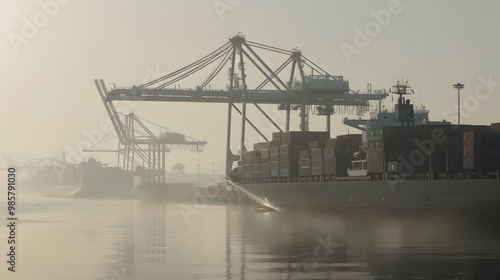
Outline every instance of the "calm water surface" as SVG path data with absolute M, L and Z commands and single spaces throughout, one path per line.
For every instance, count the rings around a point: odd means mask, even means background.
M 5 260 L 0 266 L 0 279 L 95 279 L 110 280 L 133 279 L 500 279 L 500 232 L 496 227 L 497 219 L 471 219 L 438 215 L 430 217 L 414 216 L 409 217 L 383 216 L 337 215 L 333 213 L 255 213 L 252 207 L 239 205 L 210 205 L 198 211 L 190 204 L 169 203 L 151 205 L 132 200 L 110 200 L 55 198 L 19 195 L 17 273 L 8 272 Z M 0 251 L 6 261 L 7 231 L 4 225 L 0 231 Z M 6 220 L 5 210 L 1 210 L 2 225 Z M 2 209 L 6 198 L 0 198 Z

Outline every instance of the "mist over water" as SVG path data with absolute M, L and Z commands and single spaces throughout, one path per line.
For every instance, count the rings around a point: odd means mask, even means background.
M 461 216 L 385 215 L 337 215 L 333 213 L 308 213 L 286 212 L 256 213 L 250 205 L 210 205 L 186 221 L 181 214 L 177 203 L 157 204 L 146 204 L 133 200 L 110 200 L 53 198 L 24 195 L 19 197 L 18 256 L 17 272 L 9 275 L 4 262 L 0 271 L 3 279 L 242 279 L 500 279 L 500 238 L 494 220 L 484 219 L 479 221 Z M 0 252 L 5 252 L 6 244 L 2 239 Z M 2 228 L 2 238 L 7 235 Z

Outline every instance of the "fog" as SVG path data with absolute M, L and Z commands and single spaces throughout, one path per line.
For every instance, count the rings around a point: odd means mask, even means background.
M 466 85 L 462 93 L 462 123 L 489 124 L 500 120 L 496 107 L 500 100 L 498 93 L 500 77 L 497 28 L 500 24 L 498 1 L 482 1 L 480 5 L 473 2 L 457 1 L 242 1 L 217 0 L 203 1 L 61 1 L 50 0 L 34 1 L 15 1 L 5 0 L 0 2 L 0 66 L 2 134 L 0 156 L 39 158 L 55 156 L 65 151 L 67 155 L 95 156 L 110 164 L 115 165 L 115 155 L 107 153 L 85 154 L 78 150 L 82 141 L 95 141 L 100 135 L 100 123 L 108 118 L 92 79 L 104 79 L 108 86 L 127 87 L 143 83 L 171 72 L 200 58 L 227 42 L 230 37 L 242 32 L 248 40 L 290 50 L 297 47 L 309 58 L 331 74 L 349 79 L 351 89 L 364 91 L 367 83 L 372 83 L 374 89 L 389 89 L 398 79 L 407 78 L 417 94 L 410 99 L 417 105 L 425 105 L 430 111 L 430 119 L 457 122 L 455 110 L 457 95 L 452 85 L 458 81 Z M 205 152 L 198 159 L 198 154 L 184 151 L 173 151 L 167 157 L 167 170 L 179 161 L 188 166 L 188 172 L 194 172 L 199 159 L 202 173 L 224 173 L 227 105 L 129 102 L 122 105 L 125 109 L 168 128 L 208 142 Z M 347 133 L 348 129 L 340 120 L 357 115 L 334 115 L 332 119 L 332 136 Z M 269 135 L 274 128 L 253 110 L 248 114 Z M 219 78 L 211 84 L 212 88 L 225 89 L 227 82 L 226 70 L 222 70 Z M 311 116 L 311 130 L 324 130 L 324 118 Z M 117 141 L 114 131 L 99 148 L 116 149 Z M 239 140 L 239 120 L 235 119 L 232 149 L 237 152 Z M 283 113 L 274 106 L 263 106 L 278 119 L 284 120 Z M 248 128 L 247 145 L 260 140 L 255 132 Z M 181 86 L 194 88 L 200 81 L 193 78 L 182 82 Z M 283 57 L 269 57 L 266 62 L 274 66 L 284 61 Z M 250 77 L 249 88 L 256 87 L 263 77 Z M 292 117 L 292 130 L 298 130 L 298 115 Z M 389 97 L 385 104 L 390 107 L 392 102 Z

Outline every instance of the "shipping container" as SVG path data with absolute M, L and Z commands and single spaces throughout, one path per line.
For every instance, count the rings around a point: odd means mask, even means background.
M 280 152 L 279 150 L 281 160 L 288 160 L 297 162 L 299 159 L 301 150 L 300 146 L 295 145 L 291 145 L 285 144 L 287 145 L 280 145 Z
M 310 166 L 304 166 L 300 168 L 300 175 L 301 177 L 310 176 L 311 174 L 311 170 Z
M 335 147 L 325 147 L 324 150 L 324 157 L 333 157 L 335 154 Z
M 272 161 L 271 164 L 271 177 L 279 177 L 280 166 L 279 161 Z
M 309 150 L 314 149 L 315 149 L 319 148 L 318 141 L 313 141 L 315 142 L 309 142 L 308 147 Z
M 311 175 L 314 176 L 323 176 L 323 166 L 314 166 L 316 167 L 311 167 Z
M 468 145 L 464 145 L 464 151 L 463 155 L 464 159 L 467 158 L 474 158 L 474 145 L 472 144 L 466 144 Z
M 261 158 L 260 161 L 261 164 L 265 163 L 269 164 L 267 163 L 270 163 L 271 159 L 270 161 L 270 158 Z
M 247 151 L 245 152 L 244 153 L 244 158 L 260 158 L 260 151 Z
M 243 154 L 243 158 L 252 158 L 252 151 L 245 151 Z
M 304 86 L 313 91 L 332 91 L 348 93 L 349 89 L 349 83 L 347 80 L 339 79 L 333 79 L 328 76 L 316 75 L 305 76 L 305 82 Z
M 345 135 L 341 135 L 337 136 L 336 146 L 339 147 L 346 147 L 359 148 L 359 146 L 361 146 L 362 139 L 362 135 L 360 134 L 349 134 Z
M 283 177 L 289 177 L 290 175 L 290 170 L 287 168 L 280 168 L 280 175 L 278 176 Z
M 327 147 L 336 147 L 337 139 L 335 138 L 333 139 L 325 139 L 324 141 L 325 145 L 325 149 Z
M 323 159 L 323 174 L 329 176 L 336 175 L 336 158 L 332 156 L 325 156 Z M 332 148 L 334 147 L 329 147 Z
M 324 141 L 315 141 L 309 142 L 309 150 L 320 148 L 324 148 L 325 146 L 325 141 L 329 139 L 325 139 Z
M 322 149 L 320 148 L 315 148 L 317 149 L 312 149 L 311 152 L 311 158 L 315 158 L 322 157 Z
M 276 156 L 279 155 L 279 146 L 275 147 L 271 147 L 270 151 L 270 155 L 272 156 Z
M 319 176 L 323 175 L 323 159 L 320 155 L 320 157 L 313 157 L 311 161 L 311 175 L 314 176 Z
M 433 172 L 446 172 L 447 163 L 446 158 L 446 154 L 434 154 L 431 156 L 430 167 L 431 168 L 419 168 L 420 173 L 421 172 L 425 172 L 429 170 L 429 169 Z M 429 162 L 425 161 L 423 165 L 429 166 Z
M 281 136 L 282 132 L 275 132 L 273 133 L 272 134 L 272 139 L 273 141 L 277 140 L 279 141 L 281 140 Z
M 300 152 L 300 156 L 301 160 L 303 158 L 310 158 L 310 152 L 309 150 L 305 150 Z
M 500 133 L 500 122 L 498 123 L 492 123 L 491 126 L 491 132 L 494 133 Z
M 325 157 L 323 158 L 324 164 L 325 165 L 334 165 L 335 163 L 335 157 Z
M 279 140 L 273 140 L 272 142 L 271 140 L 270 146 L 273 147 L 279 147 L 281 145 L 281 141 Z
M 434 171 L 435 172 L 448 171 L 453 172 L 472 168 L 477 169 L 495 167 L 491 162 L 496 152 L 494 143 L 500 142 L 500 133 L 497 139 L 495 134 L 487 132 L 492 128 L 487 126 L 438 124 L 428 124 L 420 126 L 406 127 L 398 126 L 381 128 L 383 137 L 378 140 L 376 130 L 367 130 L 368 140 L 368 173 L 379 173 L 388 168 L 387 163 L 396 163 L 415 173 Z M 342 151 L 336 149 L 336 154 L 345 155 Z M 488 151 L 478 151 L 483 148 Z M 428 151 L 433 151 L 429 157 Z
M 255 151 L 262 151 L 264 149 L 270 149 L 271 146 L 269 145 L 272 143 L 268 142 L 261 142 L 259 143 L 254 143 L 253 147 Z
M 265 149 L 261 150 L 261 158 L 269 158 L 270 156 L 270 149 Z
M 279 176 L 282 177 L 289 177 L 290 175 L 290 171 L 289 173 L 290 167 L 290 162 L 287 160 L 280 160 L 280 171 Z
M 368 168 L 367 172 L 370 173 L 383 173 L 384 171 L 384 163 L 382 159 L 379 159 L 375 160 L 370 160 L 368 163 Z
M 252 167 L 252 164 L 244 164 L 243 167 L 244 171 L 251 171 Z
M 247 179 L 251 179 L 252 177 L 252 165 L 250 164 L 244 164 L 243 169 L 243 178 Z
M 313 141 L 324 142 L 324 140 L 330 138 L 330 132 L 317 132 L 305 131 L 307 132 L 299 131 L 290 131 L 288 132 L 283 132 L 281 135 L 281 144 L 293 144 L 300 145 L 304 149 L 308 149 L 308 143 Z
M 324 169 L 323 172 L 325 176 L 332 176 L 336 175 L 335 172 L 335 165 L 324 165 Z
M 258 164 L 252 164 L 252 178 L 256 179 L 260 178 L 260 172 L 261 168 L 260 163 L 256 163 Z
M 344 177 L 348 176 L 347 171 L 348 168 L 351 168 L 352 165 L 350 160 L 346 161 L 347 160 L 336 159 L 335 166 L 335 175 L 339 177 Z
M 287 160 L 280 160 L 280 168 L 287 168 L 287 170 L 290 166 L 290 162 Z
M 262 163 L 261 166 L 261 178 L 267 178 L 271 177 L 271 173 L 270 164 L 268 163 Z
M 291 161 L 285 160 L 280 160 L 280 177 L 298 177 L 299 175 L 299 164 L 298 160 Z
M 369 162 L 373 160 L 382 160 L 384 159 L 384 155 L 383 154 L 384 150 L 381 148 L 368 148 L 367 153 L 367 158 Z
M 279 153 L 280 155 L 284 155 L 289 153 L 289 145 L 287 144 L 283 144 L 285 145 L 280 145 L 279 149 Z

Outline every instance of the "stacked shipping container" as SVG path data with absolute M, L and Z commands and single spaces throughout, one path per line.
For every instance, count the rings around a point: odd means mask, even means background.
M 335 139 L 329 139 L 329 132 L 284 132 L 282 133 L 273 133 L 273 137 L 272 141 L 259 143 L 254 144 L 254 151 L 250 151 L 245 153 L 243 160 L 238 164 L 242 166 L 243 179 L 251 179 L 322 176 L 326 175 L 331 176 L 347 176 L 347 170 L 351 165 L 352 155 L 358 149 L 361 144 L 361 135 L 357 134 L 351 135 L 343 135 L 339 136 Z
M 500 133 L 493 133 L 474 131 L 468 131 L 464 133 L 464 154 L 463 163 L 464 169 L 473 170 L 492 171 L 500 169 Z
M 446 124 L 432 124 L 416 126 L 394 126 L 374 128 L 367 131 L 368 174 L 377 174 L 388 172 L 400 173 L 404 165 L 411 166 L 413 172 L 417 173 L 455 171 L 461 171 L 465 169 L 490 171 L 500 169 L 500 123 L 489 126 L 477 126 L 467 125 L 457 126 Z M 362 138 L 360 134 L 341 135 L 334 139 L 329 139 L 329 132 L 281 132 L 273 133 L 272 141 L 254 144 L 254 150 L 245 152 L 243 160 L 238 161 L 238 173 L 245 179 L 289 178 L 322 176 L 333 177 L 345 177 L 353 159 L 353 155 L 362 144 Z
M 368 153 L 368 173 L 374 173 L 393 172 L 397 173 L 404 169 L 406 172 L 410 170 L 415 173 L 436 172 L 454 172 L 464 170 L 464 136 L 466 132 L 490 133 L 491 126 L 480 126 L 466 125 L 458 126 L 446 124 L 429 124 L 418 126 L 394 126 L 374 128 L 367 131 Z
M 309 142 L 325 143 L 323 142 L 330 137 L 328 132 L 284 132 L 281 134 L 280 157 L 280 177 L 297 177 L 301 176 L 302 170 L 307 173 L 311 174 L 312 170 L 312 158 L 308 162 L 307 157 L 301 158 L 301 151 L 309 150 Z M 302 165 L 302 159 L 304 159 L 304 165 Z

